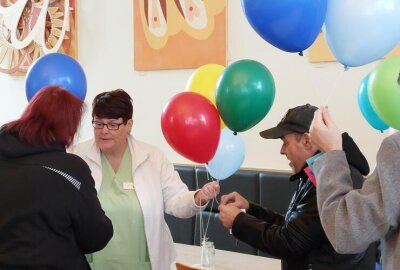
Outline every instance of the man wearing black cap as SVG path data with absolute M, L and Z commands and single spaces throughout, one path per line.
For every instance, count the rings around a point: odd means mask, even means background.
M 283 143 L 280 153 L 288 158 L 290 166 L 294 174 L 290 177 L 290 181 L 297 181 L 298 185 L 286 214 L 282 215 L 248 201 L 237 192 L 233 192 L 222 197 L 220 207 L 220 219 L 224 226 L 231 229 L 234 236 L 240 240 L 274 256 L 282 259 L 282 270 L 371 270 L 375 268 L 375 250 L 374 246 L 361 254 L 343 255 L 336 253 L 327 238 L 322 227 L 317 207 L 316 188 L 312 181 L 313 175 L 306 160 L 318 153 L 317 147 L 310 141 L 309 132 L 310 125 L 317 107 L 307 104 L 290 109 L 276 127 L 259 132 L 262 138 L 269 139 L 281 139 Z M 363 179 L 362 175 L 368 175 L 369 167 L 365 158 L 349 135 L 344 132 L 343 137 L 343 147 L 352 172 L 353 184 L 355 188 L 361 187 Z M 245 208 L 246 214 L 240 210 Z

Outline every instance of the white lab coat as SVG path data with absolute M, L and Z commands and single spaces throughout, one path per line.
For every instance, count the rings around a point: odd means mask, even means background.
M 130 136 L 128 136 L 128 143 L 132 156 L 132 173 L 134 181 L 134 186 L 143 212 L 144 218 L 145 231 L 149 252 L 152 270 L 165 270 L 170 269 L 170 264 L 175 260 L 176 254 L 173 244 L 173 240 L 169 229 L 164 219 L 164 212 L 168 213 L 180 218 L 189 218 L 205 208 L 197 206 L 194 201 L 194 195 L 195 191 L 189 191 L 187 187 L 181 180 L 173 166 L 159 149 L 151 145 L 139 141 Z M 99 191 L 102 180 L 102 172 L 100 155 L 100 151 L 96 146 L 94 139 L 92 139 L 70 147 L 69 151 L 79 156 L 86 161 L 92 171 L 92 175 L 95 181 L 96 190 Z

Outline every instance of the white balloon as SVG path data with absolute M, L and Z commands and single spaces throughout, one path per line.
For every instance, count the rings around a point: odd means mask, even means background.
M 245 154 L 245 147 L 244 142 L 240 135 L 238 134 L 235 135 L 233 131 L 225 127 L 221 132 L 220 140 L 217 148 L 216 153 L 212 159 L 206 164 L 206 167 L 211 176 L 218 180 L 222 180 L 227 178 L 233 174 L 239 169 L 242 164 L 244 160 Z
M 346 66 L 353 67 L 360 66 L 369 63 L 382 57 L 392 50 L 400 42 L 400 0 L 328 0 L 327 13 L 323 30 L 329 47 L 336 58 L 339 62 Z

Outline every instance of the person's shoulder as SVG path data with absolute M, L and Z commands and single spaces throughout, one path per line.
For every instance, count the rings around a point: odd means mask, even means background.
M 138 140 L 133 137 L 130 138 L 130 139 L 134 147 L 138 147 L 139 148 L 143 151 L 145 151 L 152 155 L 152 154 L 159 155 L 164 155 L 163 151 L 158 147 L 152 144 L 139 140 Z
M 397 132 L 383 139 L 381 146 L 381 150 L 384 150 L 389 149 L 394 150 L 400 148 L 400 132 Z
M 381 145 L 377 154 L 377 159 L 383 160 L 387 159 L 391 160 L 392 159 L 397 159 L 400 155 L 400 132 L 397 132 L 387 137 L 382 141 Z
M 383 144 L 384 143 L 390 142 L 395 143 L 400 145 L 400 131 L 396 132 L 387 137 L 383 140 Z
M 63 152 L 54 152 L 56 153 L 51 153 L 47 155 L 40 160 L 36 160 L 36 162 L 40 162 L 41 166 L 52 171 L 57 172 L 62 175 L 67 175 L 72 177 L 76 179 L 80 179 L 79 181 L 90 177 L 91 173 L 90 169 L 86 163 L 82 158 L 77 155 L 69 153 Z
M 67 164 L 64 164 L 70 168 L 73 168 L 83 170 L 89 170 L 89 168 L 86 162 L 78 155 L 73 153 L 68 153 L 68 152 L 64 154 L 65 163 Z
M 93 146 L 95 142 L 94 143 L 94 138 L 92 138 L 72 145 L 67 148 L 67 152 L 81 156 L 82 153 L 87 153 Z

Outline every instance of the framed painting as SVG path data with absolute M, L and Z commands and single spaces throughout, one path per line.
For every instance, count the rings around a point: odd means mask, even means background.
M 149 70 L 172 69 L 195 68 L 205 64 L 212 63 L 226 65 L 227 58 L 226 54 L 227 32 L 227 0 L 134 0 L 134 70 Z
M 13 75 L 21 75 L 25 74 L 30 66 L 36 59 L 45 54 L 55 52 L 59 52 L 67 54 L 75 58 L 77 57 L 76 15 L 76 0 L 0 0 L 0 72 Z

